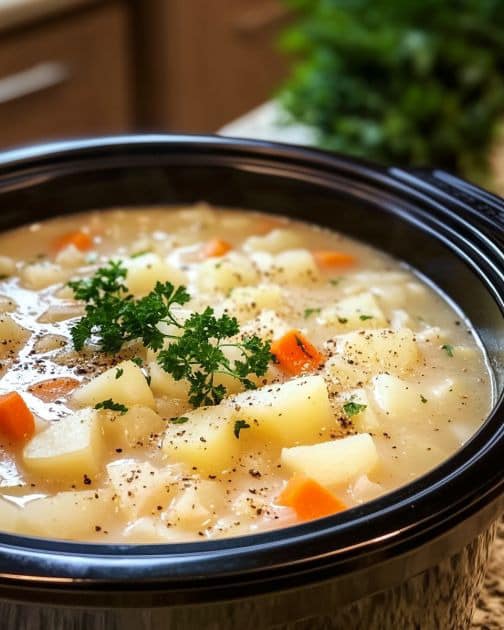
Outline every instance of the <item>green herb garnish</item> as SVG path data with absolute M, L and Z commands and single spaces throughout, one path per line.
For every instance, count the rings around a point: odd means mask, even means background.
M 106 400 L 102 401 L 95 404 L 94 408 L 98 410 L 101 409 L 115 411 L 122 413 L 120 414 L 124 414 L 128 411 L 128 407 L 120 403 L 116 403 L 111 398 Z
M 321 308 L 308 308 L 304 310 L 304 318 L 306 319 L 310 317 L 315 314 L 319 314 L 321 312 Z
M 174 424 L 182 424 L 186 423 L 189 419 L 188 417 L 182 417 L 175 417 L 170 419 L 170 422 Z
M 373 318 L 375 316 L 370 315 L 362 314 L 359 317 L 359 318 L 361 321 L 365 321 Z
M 348 417 L 351 417 L 358 414 L 362 412 L 367 408 L 367 404 L 361 404 L 351 401 L 349 401 L 343 405 L 343 409 Z
M 342 324 L 346 324 L 348 321 L 348 319 L 344 317 L 339 317 L 337 318 L 339 323 Z
M 115 378 L 116 380 L 120 378 L 123 374 L 124 371 L 123 368 L 117 368 L 115 374 Z
M 250 428 L 250 425 L 244 420 L 239 419 L 241 420 L 236 420 L 234 426 L 234 431 L 233 431 L 236 438 L 239 439 L 241 430 L 244 429 Z
M 140 357 L 134 357 L 130 360 L 134 363 L 139 367 L 143 367 L 143 365 L 144 363 L 142 358 Z
M 130 257 L 134 259 L 145 255 L 152 252 L 151 251 L 151 250 L 146 249 L 146 250 L 137 251 L 137 252 L 131 254 Z
M 454 349 L 453 345 L 449 344 L 445 344 L 440 348 L 446 352 L 449 357 L 453 357 L 454 355 Z
M 422 395 L 424 394 L 420 394 L 420 398 L 422 403 L 424 403 L 424 404 L 428 402 L 428 400 Z
M 225 314 L 217 318 L 212 308 L 208 307 L 201 313 L 194 313 L 183 323 L 179 322 L 171 310 L 174 305 L 183 305 L 191 299 L 184 286 L 175 287 L 169 282 L 157 283 L 153 291 L 139 299 L 134 298 L 123 283 L 128 271 L 118 262 L 110 261 L 107 267 L 98 269 L 93 277 L 68 283 L 77 298 L 86 302 L 84 317 L 77 322 L 71 332 L 75 350 L 81 350 L 88 339 L 96 340 L 103 352 L 117 353 L 126 342 L 141 340 L 145 347 L 159 352 L 157 360 L 161 367 L 176 380 L 186 379 L 190 383 L 189 400 L 193 406 L 218 404 L 225 396 L 227 391 L 224 385 L 215 383 L 215 377 L 219 374 L 231 376 L 236 379 L 247 389 L 255 389 L 256 385 L 248 376 L 264 376 L 272 358 L 269 341 L 264 341 L 256 336 L 244 337 L 237 341 L 229 341 L 239 333 L 238 320 Z M 225 347 L 234 347 L 240 350 L 240 359 L 230 361 L 224 352 Z M 161 331 L 159 324 L 172 324 L 181 331 L 179 335 L 167 334 Z M 134 360 L 140 366 L 144 363 L 138 358 Z

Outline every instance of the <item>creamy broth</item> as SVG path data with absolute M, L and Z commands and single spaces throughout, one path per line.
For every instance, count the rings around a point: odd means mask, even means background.
M 359 505 L 407 483 L 448 458 L 477 430 L 491 408 L 492 381 L 485 357 L 468 322 L 452 306 L 408 268 L 379 251 L 334 232 L 303 223 L 257 213 L 223 210 L 200 205 L 189 208 L 115 209 L 61 217 L 0 234 L 0 422 L 0 529 L 24 534 L 98 542 L 146 543 L 195 540 L 251 533 L 288 525 Z M 212 306 L 216 317 L 226 314 L 237 319 L 240 331 L 229 341 L 240 343 L 254 335 L 264 342 L 271 341 L 275 361 L 270 361 L 264 374 L 248 375 L 255 388 L 248 388 L 228 374 L 215 374 L 215 383 L 226 391 L 220 404 L 192 409 L 186 378 L 177 380 L 160 365 L 157 351 L 132 338 L 113 354 L 103 352 L 94 335 L 76 352 L 70 332 L 86 311 L 66 282 L 94 276 L 112 260 L 122 260 L 128 292 L 138 299 L 152 291 L 157 280 L 187 287 L 191 301 L 172 307 L 179 328 L 161 323 L 165 346 L 177 342 L 191 315 Z M 20 409 L 4 402 L 12 391 L 22 398 L 35 427 L 20 437 L 9 423 Z M 241 351 L 227 345 L 222 349 L 233 366 Z

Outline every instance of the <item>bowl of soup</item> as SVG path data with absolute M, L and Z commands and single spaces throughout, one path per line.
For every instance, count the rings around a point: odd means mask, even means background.
M 265 143 L 196 136 L 138 136 L 76 141 L 14 151 L 0 156 L 0 613 L 8 627 L 207 628 L 329 628 L 466 627 L 470 620 L 502 504 L 502 428 L 503 206 L 497 198 L 446 174 L 387 170 L 321 152 Z

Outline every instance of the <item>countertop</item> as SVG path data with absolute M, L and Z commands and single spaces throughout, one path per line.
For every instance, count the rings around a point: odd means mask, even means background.
M 219 130 L 218 134 L 238 137 L 268 140 L 303 145 L 315 145 L 315 134 L 310 128 L 300 125 L 287 124 L 284 116 L 276 104 L 272 102 L 263 105 Z M 501 522 L 494 545 L 490 562 L 473 621 L 472 630 L 501 630 L 504 626 L 504 522 Z M 499 190 L 504 192 L 504 150 L 500 162 L 502 169 L 498 174 Z

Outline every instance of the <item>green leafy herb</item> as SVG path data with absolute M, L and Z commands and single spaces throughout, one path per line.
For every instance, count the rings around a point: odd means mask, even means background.
M 117 368 L 115 374 L 115 378 L 116 380 L 120 378 L 123 374 L 124 371 L 123 368 Z
M 360 413 L 364 411 L 367 407 L 367 405 L 358 403 L 350 401 L 343 405 L 343 409 L 348 417 L 351 417 Z
M 453 357 L 454 355 L 454 349 L 453 345 L 449 344 L 445 344 L 440 348 L 446 352 L 449 357 Z
M 368 319 L 373 319 L 374 316 L 371 315 L 361 314 L 359 317 L 360 320 L 363 321 L 370 320 Z
M 338 322 L 341 324 L 346 324 L 348 321 L 348 319 L 344 317 L 338 317 Z
M 100 409 L 115 411 L 119 412 L 124 415 L 129 409 L 123 404 L 114 402 L 111 398 L 103 401 L 96 403 L 94 407 L 96 410 Z
M 244 429 L 250 428 L 250 425 L 244 420 L 239 419 L 241 420 L 236 420 L 234 426 L 234 434 L 237 439 L 239 439 L 241 430 Z
M 248 377 L 264 375 L 272 358 L 269 341 L 264 341 L 256 336 L 244 337 L 236 341 L 231 341 L 239 332 L 238 320 L 225 314 L 217 318 L 210 306 L 201 313 L 193 313 L 182 325 L 172 312 L 172 306 L 186 304 L 190 298 L 185 286 L 175 288 L 170 282 L 162 283 L 158 282 L 152 291 L 144 297 L 137 299 L 130 295 L 124 283 L 127 271 L 119 262 L 110 261 L 107 267 L 99 268 L 92 278 L 69 283 L 74 292 L 76 298 L 86 302 L 85 315 L 72 329 L 72 337 L 75 349 L 80 351 L 89 339 L 96 340 L 103 352 L 117 353 L 125 343 L 140 339 L 145 347 L 159 352 L 157 360 L 160 366 L 176 380 L 186 379 L 190 383 L 189 400 L 193 406 L 217 404 L 225 397 L 227 391 L 224 385 L 214 382 L 218 374 L 234 377 L 247 389 L 254 389 L 257 385 Z M 182 333 L 178 335 L 164 333 L 159 325 L 163 323 L 174 325 Z M 240 358 L 232 361 L 224 354 L 227 347 L 237 348 L 240 352 Z M 134 357 L 135 362 L 141 366 L 143 361 Z
M 138 251 L 134 253 L 133 253 L 129 256 L 134 259 L 145 255 L 149 253 L 150 253 L 151 250 L 146 249 L 144 250 Z
M 182 424 L 186 423 L 189 419 L 188 417 L 183 417 L 175 417 L 170 419 L 170 421 L 174 424 Z
M 139 367 L 143 367 L 143 365 L 144 363 L 142 358 L 140 357 L 134 357 L 130 360 L 134 363 Z
M 321 312 L 321 308 L 308 308 L 304 310 L 304 318 L 306 319 L 310 317 L 315 314 L 319 314 Z
M 422 403 L 424 403 L 424 404 L 428 402 L 427 398 L 424 397 L 423 394 L 420 394 L 420 398 Z

